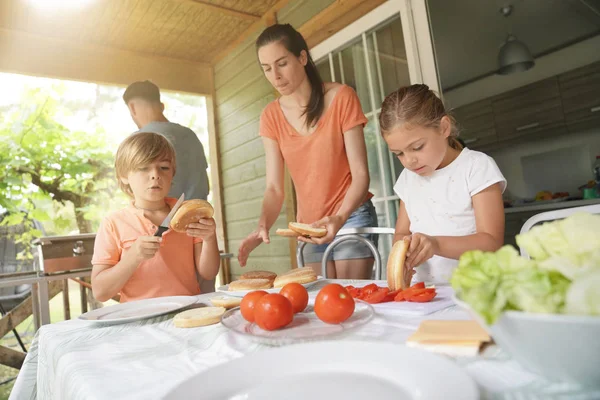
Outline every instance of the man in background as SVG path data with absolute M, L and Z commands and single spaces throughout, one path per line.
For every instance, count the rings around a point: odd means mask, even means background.
M 147 80 L 135 82 L 128 86 L 123 95 L 123 99 L 128 107 L 133 120 L 141 132 L 151 132 L 161 134 L 169 139 L 175 148 L 177 165 L 169 196 L 176 198 L 185 192 L 185 200 L 202 199 L 206 200 L 209 192 L 209 183 L 207 173 L 207 163 L 203 146 L 194 131 L 179 124 L 168 121 L 164 114 L 164 105 L 161 101 L 159 88 L 153 83 Z

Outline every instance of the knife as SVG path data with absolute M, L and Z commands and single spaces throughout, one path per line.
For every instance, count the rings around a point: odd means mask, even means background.
M 162 237 L 163 233 L 167 231 L 169 229 L 169 225 L 172 218 L 175 214 L 178 209 L 184 201 L 185 195 L 183 192 L 167 216 L 158 228 L 154 235 L 158 237 Z

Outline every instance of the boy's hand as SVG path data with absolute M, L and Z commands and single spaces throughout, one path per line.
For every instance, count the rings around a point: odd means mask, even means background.
M 437 237 L 425 235 L 418 232 L 407 237 L 410 241 L 410 245 L 407 253 L 405 265 L 406 264 L 408 268 L 413 268 L 417 267 L 438 253 L 438 242 L 436 238 Z
M 134 243 L 130 249 L 129 253 L 138 260 L 141 261 L 152 258 L 160 248 L 160 243 L 162 239 L 160 237 L 152 236 L 140 236 Z
M 204 241 L 207 241 L 216 238 L 216 224 L 214 218 L 202 218 L 196 223 L 192 223 L 188 224 L 186 232 L 188 236 L 200 238 Z

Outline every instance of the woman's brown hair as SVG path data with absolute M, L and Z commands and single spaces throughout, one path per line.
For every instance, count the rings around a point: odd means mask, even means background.
M 414 85 L 402 87 L 387 96 L 383 102 L 379 119 L 381 131 L 383 136 L 387 135 L 397 126 L 403 124 L 407 124 L 432 128 L 439 129 L 442 118 L 447 116 L 450 121 L 451 125 L 451 132 L 448 138 L 448 142 L 451 147 L 459 150 L 463 148 L 462 144 L 458 141 L 458 130 L 456 120 L 446 109 L 440 98 L 424 84 L 414 84 Z

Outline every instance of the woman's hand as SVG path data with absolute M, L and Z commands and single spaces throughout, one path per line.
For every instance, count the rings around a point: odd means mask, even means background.
M 259 228 L 246 237 L 242 242 L 238 250 L 238 260 L 241 266 L 245 267 L 248 258 L 250 253 L 259 245 L 263 242 L 267 244 L 270 243 L 269 232 L 263 227 L 259 227 Z
M 346 221 L 346 219 L 339 215 L 325 217 L 311 224 L 312 227 L 319 228 L 323 227 L 327 229 L 327 233 L 324 237 L 316 238 L 313 237 L 309 238 L 300 236 L 298 240 L 309 243 L 318 245 L 332 242 L 339 231 Z
M 216 224 L 214 218 L 202 218 L 196 223 L 191 223 L 187 225 L 186 234 L 192 237 L 201 238 L 205 242 L 215 238 L 216 236 Z
M 415 233 L 406 237 L 410 242 L 405 263 L 406 267 L 412 269 L 417 267 L 437 254 L 439 250 L 439 246 L 436 237 L 426 235 L 419 233 Z

